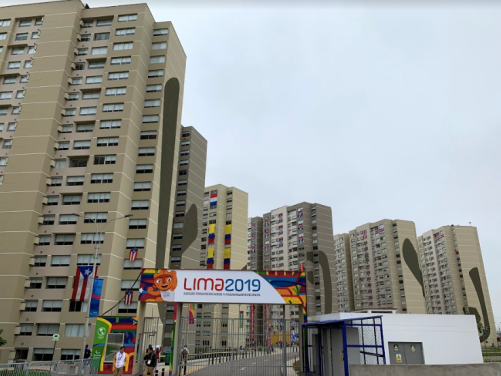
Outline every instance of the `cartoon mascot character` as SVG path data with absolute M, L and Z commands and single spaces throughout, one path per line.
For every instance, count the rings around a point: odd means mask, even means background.
M 155 297 L 155 301 L 159 302 L 166 301 L 174 302 L 174 291 L 176 288 L 178 283 L 177 278 L 176 271 L 169 271 L 165 270 L 160 273 L 154 274 L 153 282 L 153 286 L 150 286 L 147 290 L 149 294 Z

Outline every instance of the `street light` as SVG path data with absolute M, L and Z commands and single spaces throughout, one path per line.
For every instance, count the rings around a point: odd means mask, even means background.
M 95 237 L 104 232 L 105 227 L 110 223 L 117 220 L 130 218 L 134 215 L 128 214 L 123 216 L 112 219 L 106 222 L 102 227 L 100 232 L 95 218 L 85 216 L 82 218 L 92 221 L 96 227 L 96 232 L 93 239 L 93 242 L 95 246 L 93 266 L 92 272 L 89 278 L 91 278 L 90 284 L 89 288 L 90 288 L 87 301 L 87 314 L 84 331 L 85 331 L 82 348 L 82 353 L 83 355 L 86 347 L 89 334 L 89 329 L 88 329 L 90 317 L 90 308 L 93 288 L 97 263 L 97 259 L 99 252 L 99 243 Z M 71 213 L 78 217 L 82 217 L 79 213 Z M 103 238 L 103 244 L 104 242 L 104 236 Z

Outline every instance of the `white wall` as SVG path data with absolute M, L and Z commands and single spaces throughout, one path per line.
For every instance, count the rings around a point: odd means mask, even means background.
M 385 345 L 386 363 L 390 365 L 389 356 L 393 355 L 388 346 L 388 342 L 422 342 L 425 364 L 435 365 L 444 364 L 470 364 L 483 363 L 475 316 L 471 315 L 441 315 L 419 314 L 382 314 L 383 334 Z M 335 314 L 312 317 L 309 322 L 363 317 L 380 316 L 376 314 L 350 313 L 337 313 Z

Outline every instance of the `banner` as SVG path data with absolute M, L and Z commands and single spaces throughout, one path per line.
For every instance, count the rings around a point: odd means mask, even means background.
M 90 306 L 89 315 L 90 318 L 94 318 L 99 316 L 99 311 L 100 301 L 102 290 L 104 280 L 99 278 L 94 280 L 92 293 Z

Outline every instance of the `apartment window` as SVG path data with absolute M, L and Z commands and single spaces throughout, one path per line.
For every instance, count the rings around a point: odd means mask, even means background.
M 94 123 L 90 123 L 88 124 L 80 124 L 76 126 L 76 132 L 79 133 L 83 133 L 92 132 L 94 128 Z
M 146 92 L 161 92 L 162 90 L 162 85 L 147 85 L 146 90 Z
M 145 100 L 144 103 L 144 107 L 147 108 L 156 107 L 160 107 L 161 100 L 160 99 L 156 99 L 154 100 Z
M 91 174 L 91 184 L 97 184 L 112 183 L 113 181 L 113 173 L 106 173 L 104 174 Z
M 81 202 L 82 195 L 63 195 L 62 205 L 79 205 Z M 53 196 L 57 198 L 59 196 Z
M 73 245 L 75 236 L 74 234 L 60 234 L 55 236 L 55 245 Z
M 24 54 L 24 47 L 13 47 L 11 51 L 11 55 L 20 55 Z M 1 33 L 0 36 L 0 40 L 2 39 L 2 35 L 6 36 L 6 33 Z M 3 39 L 5 39 L 4 37 Z
M 95 33 L 94 38 L 95 41 L 105 40 L 109 40 L 110 36 L 110 33 L 108 32 L 104 32 L 106 33 Z
M 24 63 L 24 67 L 25 69 L 32 68 L 33 63 L 32 60 L 26 60 Z
M 68 278 L 66 277 L 48 277 L 47 279 L 46 288 L 49 289 L 63 289 L 66 287 Z
M 118 146 L 119 141 L 119 137 L 102 137 L 97 139 L 97 145 L 98 147 L 113 146 Z
M 83 56 L 88 55 L 88 48 L 78 48 L 77 51 L 77 56 Z
M 139 281 L 131 280 L 122 280 L 121 285 L 121 290 L 124 291 L 130 290 L 137 291 L 139 290 L 139 285 L 140 285 Z
M 126 246 L 127 249 L 137 248 L 139 249 L 143 249 L 145 246 L 145 239 L 138 239 L 133 238 L 131 239 L 127 239 Z
M 154 168 L 153 165 L 154 164 L 146 164 L 144 165 L 137 165 L 136 168 L 136 173 L 139 174 L 153 173 Z
M 96 27 L 100 27 L 111 26 L 112 24 L 112 18 L 108 19 L 97 20 L 96 25 Z
M 107 192 L 102 192 L 104 193 L 89 193 L 88 196 L 87 202 L 90 203 L 105 203 L 110 202 L 111 193 Z
M 166 29 L 155 29 L 153 33 L 154 37 L 155 36 L 167 35 L 168 33 L 168 29 L 164 28 Z
M 6 40 L 7 33 L 3 32 L 5 33 L 0 33 L 0 40 Z M 23 47 L 23 51 L 24 53 L 24 49 Z
M 8 107 L 0 107 L 0 116 L 4 116 L 8 115 Z
M 68 99 L 66 100 L 71 101 L 75 101 L 79 99 L 79 93 L 68 93 Z
M 85 68 L 85 63 L 81 62 L 77 63 L 75 63 L 75 67 L 74 70 L 84 70 Z
M 179 170 L 178 175 L 181 176 L 188 175 L 188 170 Z
M 6 76 L 4 79 L 3 83 L 6 84 L 15 84 L 16 82 L 16 76 Z
M 37 30 L 36 32 L 32 32 L 31 39 L 38 39 L 40 38 L 40 34 Z
M 104 103 L 102 112 L 122 112 L 124 109 L 124 103 L 116 103 L 114 104 L 105 104 Z
M 175 217 L 184 217 L 185 215 L 184 211 L 176 211 L 175 213 Z
M 151 182 L 136 182 L 138 183 L 134 183 L 134 191 L 151 191 Z
M 63 117 L 72 117 L 76 115 L 76 109 L 72 108 L 74 109 L 69 108 L 64 110 L 64 114 Z
M 178 181 L 177 185 L 180 186 L 188 185 L 187 184 L 187 180 L 178 180 Z
M 5 100 L 12 99 L 13 93 L 12 91 L 8 92 L 0 92 L 0 100 Z
M 43 24 L 43 17 L 39 17 L 35 18 L 35 24 L 33 25 L 38 26 L 39 26 Z
M 180 145 L 181 146 L 188 146 L 192 143 L 189 141 L 182 141 Z
M 126 95 L 126 87 L 118 87 L 116 88 L 110 88 L 106 89 L 105 95 L 108 96 Z
M 20 113 L 20 108 L 21 110 L 20 106 L 13 106 L 11 114 L 14 115 L 19 115 Z
M 79 115 L 82 116 L 87 116 L 96 115 L 97 111 L 97 107 L 81 107 L 80 110 Z
M 131 56 L 128 56 L 124 57 L 118 57 L 112 58 L 110 64 L 113 65 L 126 65 L 131 63 Z
M 50 180 L 50 186 L 61 186 L 62 184 L 62 177 L 51 177 Z
M 73 149 L 77 150 L 90 149 L 91 141 L 92 140 L 83 140 L 79 141 L 74 141 L 73 148 Z
M 95 165 L 114 164 L 116 163 L 116 155 L 98 155 L 94 157 L 94 163 Z
M 51 237 L 51 235 L 39 235 L 38 240 L 39 240 L 38 243 L 39 246 L 45 246 L 50 245 Z
M 137 19 L 137 14 L 130 14 L 126 15 L 119 15 L 118 18 L 118 22 L 125 22 L 136 21 Z
M 66 324 L 65 329 L 65 337 L 83 337 L 85 325 L 83 324 Z M 89 325 L 89 330 L 90 328 L 90 323 Z
M 59 324 L 38 324 L 37 327 L 37 336 L 52 336 L 53 334 L 57 334 L 59 330 Z
M 63 214 L 59 215 L 59 224 L 62 225 L 77 224 L 78 217 L 76 215 L 72 214 Z
M 28 54 L 35 54 L 36 52 L 36 46 L 29 46 L 28 49 Z
M 159 120 L 159 115 L 145 115 L 144 117 L 143 115 L 142 122 L 143 124 L 148 123 L 157 123 Z
M 113 48 L 114 51 L 126 50 L 130 50 L 133 49 L 133 42 L 124 42 L 120 43 L 114 43 Z
M 69 85 L 78 85 L 82 84 L 83 80 L 81 77 L 74 77 L 76 78 L 71 78 L 71 84 Z
M 55 160 L 55 164 L 54 168 L 58 169 L 63 168 L 65 168 L 66 164 L 66 159 L 57 159 Z
M 101 69 L 105 67 L 105 60 L 99 60 L 97 61 L 93 61 L 89 62 L 88 68 L 91 69 Z
M 141 140 L 156 140 L 157 136 L 157 131 L 142 131 L 141 134 Z
M 33 355 L 33 361 L 51 361 L 53 360 L 53 356 L 54 350 L 51 348 L 34 348 Z
M 100 122 L 100 129 L 108 129 L 121 128 L 122 121 L 120 120 L 106 120 Z
M 62 141 L 57 144 L 59 144 L 58 149 L 59 150 L 68 150 L 69 148 L 69 141 Z M 72 133 L 70 132 L 64 132 L 67 133 Z
M 136 313 L 137 311 L 137 302 L 133 302 L 133 303 L 129 305 L 126 305 L 122 302 L 120 302 L 118 306 L 118 313 Z
M 42 304 L 42 312 L 61 312 L 62 310 L 62 305 L 63 301 L 61 300 L 44 300 Z
M 173 234 L 173 239 L 178 240 L 183 239 L 183 234 L 181 233 L 175 233 L 177 234 Z
M 30 283 L 29 288 L 32 289 L 41 289 L 42 285 L 43 278 L 41 277 L 33 277 L 29 279 Z
M 186 205 L 186 201 L 184 200 L 180 200 L 176 201 L 175 205 L 178 206 L 184 206 Z
M 47 262 L 47 256 L 34 256 L 34 266 L 37 267 L 45 267 Z
M 19 27 L 27 27 L 31 26 L 31 19 L 26 19 L 24 20 L 20 20 L 19 23 Z
M 165 63 L 166 59 L 166 57 L 164 56 L 154 56 L 150 57 L 150 64 L 163 63 Z
M 178 190 L 176 193 L 177 196 L 185 196 L 187 193 L 187 191 L 185 190 Z
M 79 360 L 81 355 L 81 354 L 80 350 L 76 349 L 62 349 L 61 352 L 61 360 L 65 361 L 66 360 Z
M 81 239 L 80 244 L 96 244 L 96 243 L 100 244 L 104 243 L 104 233 L 97 233 L 99 234 L 93 233 L 82 233 L 81 235 Z
M 129 77 L 129 72 L 117 72 L 113 73 L 109 73 L 108 76 L 108 80 L 121 80 L 128 79 Z
M 129 220 L 129 229 L 146 229 L 147 227 L 147 219 L 133 219 Z
M 185 166 L 189 164 L 189 160 L 180 160 L 179 163 L 180 166 Z
M 135 261 L 130 261 L 127 259 L 125 259 L 123 269 L 128 270 L 138 269 L 142 269 L 143 263 L 143 261 L 139 259 L 133 260 Z
M 19 69 L 21 65 L 21 62 L 19 61 L 15 62 L 9 62 L 7 68 L 10 69 Z
M 3 27 L 10 26 L 11 22 L 11 20 L 9 19 L 2 19 L 4 20 L 0 20 L 0 27 Z
M 154 42 L 156 43 L 152 43 L 152 50 L 166 49 L 167 47 L 167 42 Z
M 70 266 L 71 256 L 52 256 L 50 262 L 50 266 Z
M 42 225 L 53 225 L 55 221 L 55 215 L 44 215 L 43 217 L 43 221 Z
M 16 34 L 15 40 L 18 41 L 23 41 L 28 39 L 28 35 L 30 34 L 26 33 L 18 33 L 20 34 Z
M 135 33 L 135 28 L 126 28 L 122 29 L 116 29 L 116 31 L 115 35 L 117 36 L 134 35 Z
M 80 41 L 83 42 L 87 42 L 91 41 L 91 34 L 85 34 L 80 36 Z
M 156 148 L 152 147 L 140 147 L 138 150 L 138 156 L 154 156 L 155 154 Z
M 164 70 L 152 70 L 148 71 L 148 76 L 149 78 L 158 77 L 163 77 L 164 75 Z
M 33 328 L 34 324 L 21 324 L 20 327 L 20 335 L 25 336 L 31 336 L 33 332 Z
M 147 200 L 133 200 L 132 203 L 131 210 L 145 210 L 149 209 L 149 201 Z
M 81 254 L 77 256 L 77 265 L 85 266 L 89 265 L 93 265 L 94 261 L 94 255 L 88 254 Z M 100 265 L 101 263 L 101 256 L 100 253 L 97 257 L 96 261 L 96 265 Z
M 86 77 L 86 79 L 85 83 L 88 84 L 98 84 L 102 83 L 102 76 L 88 76 L 90 77 Z
M 188 150 L 183 150 L 180 152 L 180 156 L 188 156 L 190 153 L 190 151 Z
M 85 100 L 99 99 L 100 95 L 100 91 L 87 91 L 83 93 L 82 99 Z M 93 83 L 92 81 L 91 83 Z

